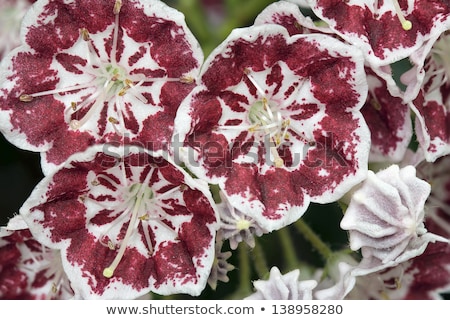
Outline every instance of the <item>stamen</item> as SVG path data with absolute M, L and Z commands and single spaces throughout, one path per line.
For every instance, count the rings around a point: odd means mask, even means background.
M 113 11 L 115 15 L 118 15 L 120 12 L 122 5 L 122 1 L 120 0 L 116 0 Z
M 85 28 L 81 28 L 80 30 L 80 34 L 81 38 L 85 41 L 89 41 L 90 40 L 90 36 L 88 30 Z
M 397 0 L 392 0 L 398 18 L 404 30 L 407 31 L 412 29 L 412 22 L 406 19 L 403 14 Z
M 254 78 L 250 75 L 251 70 L 246 68 L 245 70 L 244 68 L 244 73 L 254 86 L 257 90 L 258 92 L 261 96 L 265 96 L 265 93 Z
M 31 102 L 33 100 L 33 96 L 28 94 L 22 94 L 19 98 L 20 101 L 23 102 Z
M 120 245 L 119 250 L 112 263 L 102 271 L 105 278 L 111 278 L 113 275 L 115 270 L 119 264 L 122 259 L 124 254 L 127 247 L 128 242 L 132 234 L 136 227 L 136 222 L 140 223 L 139 222 L 140 214 L 146 206 L 145 202 L 153 198 L 153 192 L 148 186 L 149 181 L 152 175 L 153 169 L 147 175 L 143 183 L 134 184 L 130 187 L 131 195 L 131 200 L 135 199 L 133 206 L 130 220 L 127 229 L 126 233 Z M 128 209 L 126 211 L 130 212 Z
M 120 246 L 118 253 L 113 261 L 110 266 L 104 269 L 103 274 L 106 278 L 110 278 L 113 276 L 114 272 L 121 260 L 124 254 L 127 247 L 127 243 L 134 230 L 137 217 L 140 210 L 141 204 L 143 197 L 137 197 L 136 202 L 133 209 L 132 216 L 129 223 L 125 236 Z

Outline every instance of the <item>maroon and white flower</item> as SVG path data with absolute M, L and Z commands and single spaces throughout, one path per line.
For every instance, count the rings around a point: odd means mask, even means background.
M 11 219 L 6 227 L 0 227 L 0 299 L 34 299 L 38 300 L 47 299 L 68 299 L 72 298 L 74 294 L 69 281 L 63 267 L 59 250 L 54 250 L 44 246 L 33 238 L 26 224 L 20 215 Z
M 363 257 L 361 263 L 366 269 L 379 270 L 397 265 L 423 253 L 429 243 L 438 241 L 449 242 L 445 238 L 427 231 L 424 225 L 425 202 L 430 193 L 430 185 L 416 176 L 416 169 L 412 166 L 407 166 L 401 169 L 397 165 L 393 165 L 376 173 L 370 171 L 367 178 L 359 189 L 354 192 L 349 205 L 341 222 L 341 227 L 349 232 L 350 248 L 355 251 L 360 249 Z
M 72 156 L 54 173 L 44 178 L 20 210 L 34 236 L 42 243 L 52 248 L 61 250 L 64 266 L 77 297 L 83 298 L 128 299 L 136 298 L 150 291 L 161 294 L 185 293 L 198 296 L 205 287 L 214 257 L 214 240 L 218 224 L 218 215 L 207 184 L 199 180 L 195 180 L 187 173 L 158 153 L 147 151 L 98 145 Z
M 74 0 L 68 1 L 38 1 L 25 16 L 21 37 L 24 44 L 3 60 L 0 97 L 0 128 L 7 138 L 18 147 L 43 153 L 43 170 L 48 173 L 72 154 L 96 142 L 113 141 L 120 143 L 132 142 L 149 149 L 161 149 L 167 144 L 172 134 L 174 116 L 179 104 L 190 91 L 203 59 L 203 54 L 197 41 L 187 27 L 182 14 L 157 0 L 128 0 L 90 1 Z
M 375 0 L 347 1 L 325 0 L 307 0 L 315 14 L 326 23 L 333 30 L 344 39 L 362 50 L 369 65 L 388 82 L 388 87 L 394 95 L 402 95 L 391 75 L 390 64 L 401 60 L 429 45 L 427 40 L 434 39 L 448 27 L 450 7 L 447 1 L 433 1 L 423 0 L 403 1 L 393 0 L 381 1 Z
M 450 120 L 450 114 L 449 110 L 450 106 L 450 61 L 448 57 L 450 53 L 450 34 L 447 32 L 442 34 L 439 38 L 433 45 L 425 61 L 424 72 L 424 79 L 417 97 L 409 105 L 416 114 L 415 129 L 420 146 L 423 150 L 427 161 L 433 162 L 440 157 L 446 155 L 450 154 L 450 134 L 449 130 Z
M 366 176 L 370 136 L 367 126 L 359 110 L 366 99 L 367 91 L 362 56 L 350 47 L 326 35 L 295 35 L 291 37 L 286 29 L 277 25 L 265 24 L 236 30 L 209 56 L 201 73 L 201 82 L 182 103 L 175 119 L 174 140 L 174 151 L 195 175 L 211 183 L 219 185 L 233 207 L 254 218 L 258 225 L 269 231 L 282 227 L 298 219 L 304 212 L 310 201 L 322 203 L 335 201 Z

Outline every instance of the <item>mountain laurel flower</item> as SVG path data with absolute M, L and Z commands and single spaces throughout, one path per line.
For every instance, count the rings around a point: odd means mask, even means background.
M 164 156 L 162 152 L 154 152 L 133 147 L 128 149 L 110 146 L 96 145 L 72 156 L 52 174 L 45 177 L 36 188 L 20 210 L 32 233 L 40 242 L 52 248 L 61 250 L 63 263 L 77 298 L 90 299 L 134 299 L 150 291 L 165 295 L 179 293 L 199 295 L 205 287 L 214 257 L 214 240 L 218 225 L 218 214 L 207 184 L 195 179 Z
M 25 222 L 21 216 L 15 216 L 9 221 L 7 226 L 0 228 L 0 299 L 34 299 L 38 300 L 49 299 L 71 299 L 74 295 L 68 278 L 63 267 L 61 257 L 60 251 L 51 249 L 38 242 L 32 235 Z
M 370 134 L 360 110 L 367 96 L 367 86 L 361 54 L 345 44 L 333 38 L 322 34 L 308 35 L 290 35 L 286 28 L 272 23 L 240 29 L 235 29 L 225 41 L 215 49 L 204 64 L 198 85 L 181 104 L 175 119 L 174 144 L 175 155 L 198 177 L 212 184 L 218 185 L 233 207 L 251 217 L 262 228 L 270 232 L 295 221 L 304 213 L 310 202 L 327 203 L 335 201 L 366 176 Z
M 164 148 L 172 135 L 173 121 L 179 104 L 194 86 L 194 82 L 203 60 L 203 53 L 197 41 L 187 27 L 182 14 L 158 0 L 100 1 L 69 0 L 37 1 L 24 17 L 21 37 L 23 44 L 4 60 L 1 67 L 0 116 L 0 129 L 7 139 L 20 148 L 43 153 L 43 169 L 46 174 L 74 153 L 80 151 L 97 142 L 114 141 L 122 143 L 134 142 L 145 148 L 153 150 Z
M 446 1 L 435 1 L 431 3 L 427 0 L 400 1 L 396 0 L 379 1 L 375 0 L 347 1 L 321 0 L 307 0 L 316 16 L 323 21 L 338 35 L 362 51 L 369 66 L 380 76 L 387 81 L 389 90 L 395 95 L 402 95 L 395 81 L 392 76 L 390 64 L 400 61 L 425 48 L 442 32 L 446 29 L 450 21 L 450 4 Z
M 312 293 L 317 284 L 316 280 L 307 280 L 299 281 L 300 270 L 296 269 L 282 275 L 278 268 L 275 266 L 271 268 L 269 278 L 268 280 L 256 280 L 253 284 L 256 292 L 243 299 L 246 300 L 312 300 L 313 298 Z
M 416 177 L 416 170 L 412 165 L 400 169 L 396 164 L 391 166 L 376 173 L 370 171 L 367 178 L 359 189 L 354 192 L 341 223 L 342 228 L 349 231 L 350 247 L 353 251 L 361 249 L 363 259 L 360 264 L 374 267 L 378 263 L 382 266 L 393 266 L 410 259 L 423 253 L 429 242 L 442 241 L 447 243 L 447 239 L 426 231 L 424 226 L 425 202 L 430 193 L 430 184 Z

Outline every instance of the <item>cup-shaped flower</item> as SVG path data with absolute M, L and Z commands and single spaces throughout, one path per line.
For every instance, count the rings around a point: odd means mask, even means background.
M 202 68 L 200 83 L 181 104 L 176 117 L 173 142 L 175 157 L 184 162 L 195 175 L 210 183 L 219 185 L 233 207 L 253 218 L 261 228 L 271 231 L 282 227 L 298 219 L 304 212 L 310 201 L 324 203 L 336 200 L 366 176 L 370 134 L 360 110 L 367 96 L 367 88 L 362 57 L 359 52 L 331 37 L 324 35 L 290 35 L 284 27 L 272 24 L 236 29 L 209 57 Z
M 431 3 L 426 0 L 402 1 L 395 0 L 381 1 L 373 0 L 351 1 L 317 0 L 307 0 L 315 14 L 324 21 L 338 34 L 344 39 L 362 49 L 370 65 L 375 66 L 386 66 L 407 57 L 421 47 L 427 40 L 443 30 L 450 13 L 450 7 L 447 1 L 435 1 Z
M 63 267 L 59 250 L 54 250 L 47 247 L 38 242 L 33 236 L 21 216 L 16 216 L 9 221 L 7 226 L 0 228 L 0 299 L 34 299 L 38 300 L 49 299 L 69 299 L 73 297 L 73 292 L 69 281 Z
M 18 147 L 43 153 L 43 171 L 48 173 L 72 154 L 94 143 L 114 140 L 122 143 L 135 142 L 143 147 L 154 150 L 162 148 L 171 137 L 174 117 L 179 104 L 193 87 L 193 83 L 203 60 L 203 54 L 196 40 L 187 27 L 182 14 L 157 0 L 144 1 L 134 0 L 84 1 L 80 0 L 64 1 L 57 0 L 36 2 L 25 16 L 21 36 L 23 44 L 4 59 L 1 69 L 0 114 L 0 127 L 6 138 Z
M 375 270 L 378 266 L 393 266 L 410 259 L 423 253 L 429 242 L 442 241 L 446 242 L 446 239 L 427 231 L 424 226 L 425 202 L 430 193 L 430 184 L 416 177 L 416 169 L 412 166 L 407 166 L 401 169 L 396 164 L 376 173 L 370 171 L 367 178 L 359 189 L 353 194 L 349 205 L 341 222 L 341 228 L 349 231 L 350 245 L 351 250 L 361 250 L 363 258 L 362 264 Z
M 268 280 L 257 280 L 253 282 L 256 292 L 244 299 L 247 300 L 313 300 L 312 294 L 313 290 L 317 285 L 316 280 L 299 280 L 300 270 L 298 269 L 289 272 L 283 275 L 277 267 L 272 267 L 270 271 L 270 275 Z
M 392 94 L 402 96 L 403 92 L 399 88 L 392 76 L 391 64 L 406 58 L 429 46 L 429 41 L 436 39 L 438 35 L 446 29 L 450 21 L 450 4 L 446 1 L 435 1 L 431 3 L 427 0 L 415 0 L 411 1 L 393 0 L 382 1 L 374 0 L 348 1 L 322 0 L 307 0 L 315 14 L 321 19 L 335 32 L 344 39 L 362 50 L 367 62 L 374 71 L 387 81 L 388 87 Z M 407 96 L 413 95 L 410 91 L 417 93 L 417 86 L 413 84 L 407 88 Z
M 123 148 L 96 145 L 72 156 L 54 173 L 45 177 L 35 189 L 20 211 L 34 236 L 49 247 L 61 250 L 64 266 L 77 297 L 84 298 L 111 298 L 134 299 L 150 291 L 161 294 L 185 293 L 198 296 L 205 287 L 214 257 L 214 239 L 218 224 L 218 215 L 207 184 L 192 177 L 165 157 L 162 152 L 153 152 L 133 147 Z

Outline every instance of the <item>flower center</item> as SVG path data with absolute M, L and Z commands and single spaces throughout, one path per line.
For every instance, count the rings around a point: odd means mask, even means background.
M 107 205 L 95 196 L 96 192 L 93 190 L 91 195 L 82 197 L 81 201 L 91 201 L 111 212 L 107 215 L 116 217 L 105 232 L 99 237 L 99 241 L 113 251 L 117 250 L 115 257 L 111 264 L 103 270 L 103 276 L 107 278 L 111 278 L 122 259 L 128 246 L 136 241 L 143 241 L 147 248 L 147 254 L 151 256 L 154 252 L 154 247 L 150 233 L 150 230 L 164 230 L 164 233 L 176 238 L 177 234 L 175 228 L 171 223 L 167 221 L 168 217 L 165 210 L 167 206 L 166 196 L 172 197 L 174 192 L 183 192 L 187 186 L 183 184 L 166 188 L 164 192 L 155 192 L 154 188 L 149 186 L 151 177 L 154 175 L 156 169 L 152 168 L 148 172 L 143 181 L 135 182 L 130 185 L 125 180 L 119 183 L 106 174 L 99 174 L 90 184 L 95 187 L 103 184 L 112 185 L 118 194 L 111 194 L 109 198 L 115 199 L 114 202 Z M 125 234 L 121 240 L 122 225 L 128 223 Z M 142 232 L 142 236 L 134 237 L 135 232 Z M 114 243 L 112 239 L 117 239 L 118 243 Z M 124 171 L 122 173 L 123 178 L 126 176 Z M 103 198 L 104 192 L 100 191 Z M 151 227 L 157 223 L 157 227 Z M 125 170 L 123 166 L 121 170 Z M 105 190 L 103 186 L 101 190 Z
M 71 101 L 66 108 L 65 112 L 69 125 L 72 130 L 78 130 L 95 117 L 100 117 L 103 108 L 113 103 L 113 107 L 109 108 L 108 113 L 114 112 L 114 116 L 109 116 L 107 120 L 118 134 L 123 135 L 126 128 L 124 122 L 125 114 L 123 98 L 126 94 L 135 98 L 144 104 L 148 103 L 147 99 L 139 90 L 143 83 L 169 81 L 187 83 L 192 83 L 193 79 L 187 75 L 180 78 L 171 78 L 167 77 L 157 78 L 149 78 L 142 74 L 131 73 L 125 68 L 119 65 L 116 57 L 119 38 L 119 15 L 122 4 L 121 0 L 116 0 L 113 11 L 115 15 L 115 23 L 114 23 L 112 48 L 107 61 L 101 57 L 88 30 L 83 27 L 80 31 L 80 39 L 85 51 L 85 57 L 86 64 L 76 66 L 81 72 L 83 77 L 74 78 L 81 81 L 78 84 L 41 92 L 23 94 L 18 98 L 23 102 L 31 102 L 35 97 L 81 92 L 76 99 L 80 99 L 79 96 L 83 95 L 82 101 Z M 88 95 L 80 91 L 85 89 Z M 78 77 L 74 73 L 71 77 Z M 120 129 L 117 127 L 121 124 Z
M 281 113 L 277 110 L 272 110 L 267 99 L 264 97 L 262 100 L 256 101 L 250 108 L 248 116 L 249 120 L 252 125 L 249 129 L 249 132 L 264 132 L 265 137 L 269 137 L 270 151 L 274 158 L 274 163 L 276 167 L 283 167 L 284 162 L 277 152 L 278 148 L 284 141 L 289 139 L 289 135 L 287 131 L 290 123 L 289 119 L 283 120 Z

